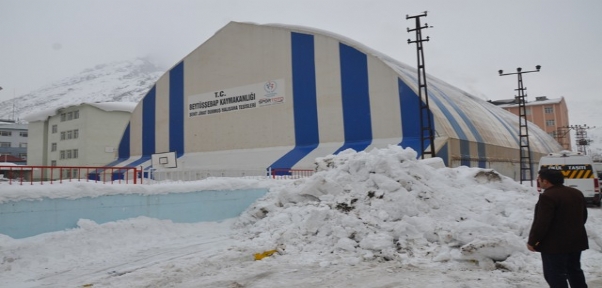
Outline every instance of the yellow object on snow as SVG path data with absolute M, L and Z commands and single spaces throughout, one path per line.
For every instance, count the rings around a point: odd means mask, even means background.
M 261 260 L 266 257 L 272 256 L 275 253 L 279 251 L 275 250 L 269 250 L 261 253 L 258 253 L 254 254 L 255 261 L 256 260 Z

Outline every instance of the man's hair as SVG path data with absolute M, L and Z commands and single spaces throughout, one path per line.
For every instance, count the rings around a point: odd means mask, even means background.
M 564 182 L 564 176 L 560 170 L 550 169 L 542 169 L 538 172 L 539 174 L 539 178 L 543 180 L 547 180 L 549 182 L 553 185 L 562 185 Z

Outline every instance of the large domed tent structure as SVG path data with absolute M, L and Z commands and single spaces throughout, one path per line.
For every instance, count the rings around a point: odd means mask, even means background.
M 304 27 L 231 22 L 178 63 L 159 79 L 135 109 L 119 146 L 119 159 L 109 165 L 157 167 L 160 161 L 152 161 L 153 155 L 172 152 L 177 161 L 176 170 L 264 170 L 268 168 L 314 169 L 314 158 L 337 153 L 350 148 L 359 151 L 391 145 L 413 148 L 421 156 L 420 106 L 417 91 L 416 70 L 354 41 L 332 33 Z M 430 116 L 434 120 L 436 154 L 451 168 L 462 165 L 495 169 L 517 180 L 520 174 L 518 117 L 481 99 L 476 98 L 429 75 L 428 80 Z M 534 125 L 529 125 L 529 139 L 533 158 L 562 149 L 555 140 Z

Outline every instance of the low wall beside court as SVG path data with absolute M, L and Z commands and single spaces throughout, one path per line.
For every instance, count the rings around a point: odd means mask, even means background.
M 114 221 L 142 216 L 172 221 L 178 223 L 188 223 L 212 221 L 218 221 L 238 216 L 251 204 L 268 192 L 267 187 L 258 189 L 249 189 L 222 191 L 201 191 L 181 193 L 173 193 L 153 195 L 128 194 L 120 195 L 109 195 L 94 197 L 86 197 L 75 199 L 51 199 L 11 201 L 0 203 L 0 233 L 15 238 L 24 238 L 43 233 L 75 228 L 79 219 L 88 219 L 100 224 Z

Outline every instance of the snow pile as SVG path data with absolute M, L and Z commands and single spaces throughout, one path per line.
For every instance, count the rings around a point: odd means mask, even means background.
M 337 155 L 317 159 L 317 173 L 311 177 L 293 182 L 286 186 L 274 188 L 240 216 L 235 226 L 240 241 L 257 250 L 279 249 L 281 253 L 298 256 L 300 262 L 307 253 L 306 261 L 317 261 L 323 266 L 342 264 L 354 265 L 364 261 L 397 261 L 402 264 L 426 266 L 465 263 L 488 269 L 519 270 L 526 266 L 527 251 L 525 244 L 532 217 L 527 220 L 525 211 L 532 211 L 537 196 L 537 192 L 491 170 L 476 168 L 434 168 L 433 160 L 416 160 L 416 151 L 391 145 L 388 149 L 375 149 L 369 152 L 344 151 Z M 309 255 L 321 255 L 318 259 Z

